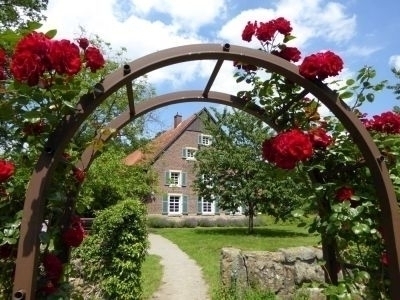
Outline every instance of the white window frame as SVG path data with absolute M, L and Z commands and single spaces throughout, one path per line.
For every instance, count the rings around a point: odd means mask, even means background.
M 183 195 L 179 193 L 168 193 L 168 215 L 182 215 L 183 209 Z M 172 197 L 173 197 L 175 201 L 177 197 L 178 199 L 178 211 L 171 211 L 171 203 Z M 174 206 L 175 208 L 175 205 Z
M 213 143 L 212 142 L 213 137 L 210 135 L 204 134 L 200 134 L 199 137 L 199 144 L 205 146 L 209 146 Z
M 184 155 L 182 156 L 187 160 L 196 160 L 195 155 L 195 154 L 198 149 L 194 147 L 184 147 L 183 150 Z
M 202 215 L 215 215 L 215 206 L 216 202 L 215 200 L 211 202 L 212 201 L 205 201 L 203 196 L 202 198 L 201 196 L 201 206 L 202 212 L 201 210 Z M 205 206 L 210 207 L 211 211 L 205 210 Z
M 169 177 L 168 179 L 170 183 L 169 184 L 170 187 L 181 187 L 182 185 L 182 171 L 180 170 L 169 170 Z M 172 183 L 172 175 L 173 173 L 178 175 L 177 178 L 177 183 Z

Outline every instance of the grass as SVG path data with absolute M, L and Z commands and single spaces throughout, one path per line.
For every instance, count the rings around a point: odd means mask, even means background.
M 154 233 L 159 234 L 172 241 L 197 262 L 202 269 L 206 280 L 210 287 L 212 292 L 219 288 L 220 256 L 221 248 L 226 247 L 233 247 L 245 250 L 275 251 L 280 248 L 285 248 L 290 247 L 316 245 L 319 240 L 319 236 L 311 235 L 307 233 L 306 229 L 300 228 L 295 224 L 285 223 L 271 224 L 265 227 L 256 227 L 254 233 L 250 235 L 247 234 L 247 228 L 242 227 L 194 228 L 166 228 L 148 229 Z
M 162 267 L 160 263 L 161 258 L 156 255 L 152 255 L 148 254 L 142 266 L 142 276 L 141 278 L 142 282 L 143 294 L 142 299 L 145 300 L 149 299 L 152 295 L 158 288 L 160 286 L 163 272 Z

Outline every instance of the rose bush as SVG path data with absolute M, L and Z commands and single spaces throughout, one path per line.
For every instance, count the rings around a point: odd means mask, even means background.
M 309 203 L 305 203 L 303 213 L 310 213 L 316 216 L 309 228 L 309 232 L 317 232 L 321 234 L 322 246 L 326 261 L 324 266 L 327 282 L 322 286 L 326 295 L 346 299 L 357 297 L 369 299 L 385 299 L 389 298 L 387 267 L 389 263 L 385 249 L 385 241 L 381 232 L 379 201 L 376 196 L 369 171 L 366 166 L 362 155 L 355 145 L 351 137 L 337 119 L 331 116 L 322 117 L 319 113 L 319 100 L 307 98 L 306 91 L 278 74 L 253 66 L 249 67 L 245 62 L 235 62 L 237 83 L 244 80 L 252 87 L 248 90 L 239 92 L 238 96 L 263 107 L 271 125 L 276 132 L 276 136 L 265 140 L 262 146 L 262 156 L 265 161 L 287 171 L 289 177 L 292 172 L 306 172 L 315 192 L 315 197 L 311 198 Z M 363 122 L 372 135 L 385 158 L 399 198 L 400 192 L 400 171 L 395 159 L 400 149 L 398 141 L 400 114 L 396 112 L 387 112 L 368 118 L 360 112 L 362 104 L 375 99 L 375 94 L 385 87 L 386 81 L 374 83 L 375 72 L 372 68 L 366 67 L 359 71 L 356 78 L 343 81 L 336 81 L 338 94 L 344 100 L 350 100 L 349 107 Z M 280 18 L 265 22 L 248 22 L 242 33 L 242 40 L 249 42 L 255 37 L 259 42 L 262 50 L 292 62 L 298 62 L 299 74 L 320 84 L 329 77 L 338 75 L 343 68 L 343 60 L 331 51 L 321 52 L 306 56 L 302 61 L 299 49 L 286 46 L 293 38 L 290 22 Z M 337 274 L 341 270 L 342 280 Z M 302 215 L 298 210 L 295 215 Z

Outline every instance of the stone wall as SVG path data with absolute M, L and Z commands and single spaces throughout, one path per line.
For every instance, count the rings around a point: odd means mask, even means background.
M 315 282 L 324 282 L 324 273 L 322 268 L 318 263 L 322 258 L 322 250 L 312 247 L 295 247 L 293 248 L 280 249 L 276 252 L 256 251 L 243 251 L 233 248 L 223 248 L 221 252 L 221 276 L 222 282 L 225 286 L 248 287 L 250 286 L 274 292 L 281 299 L 291 299 L 296 292 L 304 283 Z M 321 294 L 318 289 L 307 289 L 310 299 L 325 299 Z

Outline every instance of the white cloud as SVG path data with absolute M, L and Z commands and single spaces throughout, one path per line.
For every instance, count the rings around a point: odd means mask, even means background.
M 389 65 L 390 67 L 395 69 L 399 71 L 400 71 L 400 55 L 394 55 L 389 58 Z
M 366 57 L 371 55 L 381 50 L 383 48 L 381 47 L 374 46 L 372 47 L 366 46 L 352 45 L 345 51 L 346 53 L 351 55 L 362 56 Z

